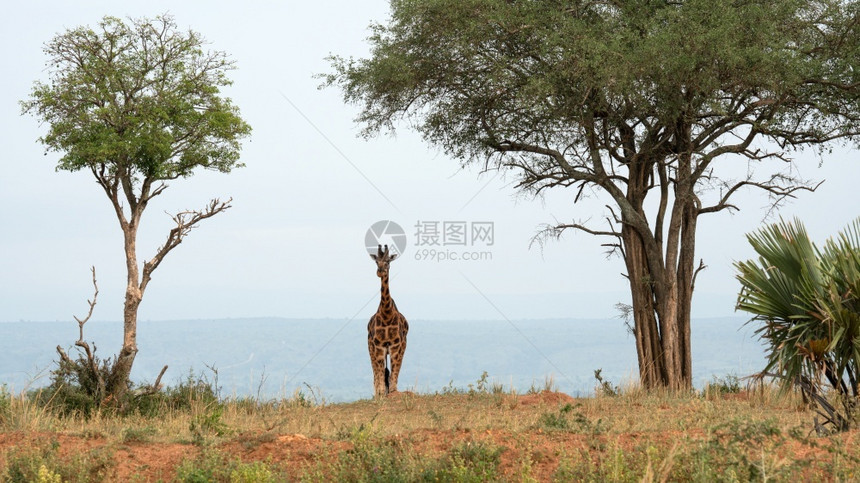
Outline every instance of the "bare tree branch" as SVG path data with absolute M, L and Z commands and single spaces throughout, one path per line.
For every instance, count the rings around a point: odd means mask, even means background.
M 795 198 L 795 193 L 799 191 L 807 191 L 814 192 L 824 181 L 819 182 L 813 186 L 809 186 L 805 184 L 786 185 L 776 184 L 780 181 L 793 182 L 797 182 L 797 180 L 788 178 L 783 175 L 774 174 L 768 182 L 756 182 L 749 179 L 736 183 L 730 187 L 717 203 L 711 206 L 705 207 L 699 209 L 699 214 L 718 212 L 727 209 L 736 211 L 740 209 L 728 201 L 736 191 L 745 186 L 749 186 L 769 192 L 773 200 L 771 207 L 767 215 L 788 198 Z
M 75 346 L 82 348 L 86 355 L 88 368 L 97 383 L 98 393 L 95 395 L 100 399 L 104 396 L 106 387 L 105 381 L 98 367 L 98 362 L 95 356 L 95 345 L 91 348 L 89 344 L 84 339 L 83 327 L 92 316 L 99 292 L 97 282 L 95 266 L 91 267 L 92 277 L 92 281 L 94 288 L 94 294 L 92 299 L 87 301 L 89 306 L 87 315 L 82 319 L 76 316 L 72 316 L 77 322 L 79 326 L 79 339 L 75 342 Z M 60 346 L 57 346 L 57 350 L 63 362 L 71 363 L 70 359 Z
M 223 202 L 216 198 L 212 200 L 203 210 L 188 210 L 180 212 L 172 216 L 172 218 L 176 225 L 169 233 L 166 242 L 158 250 L 155 256 L 150 260 L 144 263 L 140 286 L 140 291 L 143 292 L 151 279 L 151 274 L 159 265 L 167 254 L 181 243 L 188 234 L 202 221 L 226 210 L 231 207 L 232 198 Z
M 168 365 L 164 365 L 154 382 L 151 386 L 144 388 L 135 392 L 135 396 L 142 396 L 156 394 L 162 389 L 161 380 L 168 368 Z
M 707 268 L 707 267 L 708 266 L 703 263 L 703 259 L 700 259 L 700 263 L 699 265 L 694 272 L 692 278 L 690 287 L 690 291 L 693 292 L 695 288 L 695 284 L 698 274 L 703 270 Z

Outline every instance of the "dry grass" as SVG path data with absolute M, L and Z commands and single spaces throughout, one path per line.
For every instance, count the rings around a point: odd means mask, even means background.
M 521 395 L 481 383 L 476 390 L 445 389 L 442 394 L 418 395 L 406 391 L 383 399 L 340 404 L 314 403 L 302 392 L 280 401 L 229 400 L 223 401 L 190 400 L 184 409 L 159 408 L 153 416 L 97 413 L 88 418 L 73 416 L 60 417 L 22 396 L 6 397 L 6 407 L 0 407 L 0 475 L 19 467 L 87 476 L 82 480 L 66 475 L 63 481 L 104 480 L 277 481 L 285 479 L 374 481 L 376 468 L 389 470 L 387 482 L 426 478 L 468 480 L 546 481 L 550 480 L 637 481 L 749 479 L 850 479 L 860 474 L 860 456 L 854 432 L 827 438 L 809 437 L 812 416 L 797 396 L 766 387 L 752 392 L 713 390 L 687 395 L 649 393 L 635 387 L 625 387 L 619 395 L 575 399 L 552 391 Z M 94 455 L 90 459 L 72 460 L 72 454 Z M 40 441 L 55 441 L 53 448 L 45 448 Z M 114 464 L 104 463 L 109 453 Z

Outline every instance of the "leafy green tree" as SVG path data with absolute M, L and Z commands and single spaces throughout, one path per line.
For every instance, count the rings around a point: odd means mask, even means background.
M 346 102 L 361 106 L 357 120 L 368 136 L 392 129 L 402 119 L 454 159 L 514 173 L 523 191 L 539 194 L 549 189 L 575 189 L 574 203 L 591 192 L 608 201 L 604 226 L 574 220 L 548 227 L 546 235 L 559 236 L 568 229 L 609 238 L 608 245 L 625 260 L 641 382 L 646 387 L 687 388 L 691 386 L 690 312 L 696 276 L 705 265 L 695 260 L 696 229 L 699 215 L 739 209 L 733 202 L 738 191 L 754 187 L 768 193 L 774 205 L 815 185 L 795 177 L 790 153 L 809 146 L 826 147 L 834 141 L 860 135 L 860 8 L 855 1 L 819 0 L 420 0 L 392 0 L 390 20 L 372 26 L 369 59 L 330 58 L 334 69 L 326 83 L 341 88 Z
M 139 265 L 136 243 L 141 218 L 150 201 L 166 190 L 168 181 L 191 176 L 198 167 L 227 172 L 239 165 L 240 140 L 250 134 L 250 127 L 240 118 L 238 110 L 229 99 L 220 95 L 220 88 L 232 84 L 226 75 L 235 65 L 223 52 L 205 50 L 205 41 L 197 32 L 180 30 L 171 16 L 160 16 L 153 19 L 131 19 L 126 21 L 106 16 L 95 29 L 80 26 L 58 35 L 44 46 L 50 76 L 48 82 L 35 82 L 29 99 L 22 101 L 23 112 L 31 114 L 49 126 L 48 133 L 39 139 L 49 150 L 62 153 L 56 169 L 70 171 L 89 170 L 110 201 L 123 232 L 127 272 L 127 286 L 124 305 L 124 342 L 106 384 L 106 394 L 120 400 L 128 388 L 129 376 L 136 353 L 137 312 L 154 270 L 199 222 L 230 208 L 230 202 L 213 199 L 203 210 L 179 212 L 172 217 L 176 224 L 154 256 Z
M 768 362 L 762 373 L 779 377 L 785 387 L 799 386 L 808 397 L 819 406 L 819 412 L 825 419 L 824 425 L 831 424 L 837 430 L 849 430 L 857 403 L 860 372 L 860 217 L 835 238 L 828 239 L 823 250 L 815 247 L 800 221 L 776 223 L 748 235 L 748 239 L 760 258 L 735 264 L 742 287 L 738 301 L 738 309 L 754 314 L 752 321 L 762 324 L 755 332 L 766 342 Z M 838 395 L 841 409 L 837 410 L 826 397 L 826 386 Z

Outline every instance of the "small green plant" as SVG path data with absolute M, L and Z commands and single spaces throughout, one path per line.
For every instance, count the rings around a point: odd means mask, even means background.
M 48 444 L 35 448 L 12 449 L 6 456 L 6 465 L 5 472 L 0 475 L 0 480 L 7 482 L 41 482 L 52 483 L 60 481 L 66 483 L 80 483 L 106 481 L 111 477 L 114 463 L 110 450 L 99 448 L 87 452 L 61 457 L 59 453 L 60 444 L 55 441 Z
M 373 436 L 375 431 L 374 426 L 374 422 L 379 414 L 377 413 L 366 423 L 362 423 L 358 425 L 341 426 L 336 433 L 337 440 L 350 441 L 356 444 L 362 444 L 368 440 Z
M 441 429 L 443 425 L 444 417 L 432 409 L 428 410 L 428 415 L 433 423 L 433 427 Z
M 414 481 L 418 479 L 419 468 L 414 459 L 412 452 L 404 449 L 401 441 L 383 441 L 370 437 L 366 432 L 360 432 L 352 439 L 353 449 L 340 453 L 335 467 L 325 471 L 328 480 L 335 481 L 389 482 L 398 481 Z
M 536 382 L 533 382 L 527 392 L 529 394 L 538 394 L 542 392 L 557 392 L 558 388 L 556 384 L 552 375 L 549 375 L 544 378 L 543 386 L 538 386 Z
M 501 456 L 505 448 L 478 441 L 468 441 L 454 446 L 449 451 L 447 457 L 439 461 L 424 471 L 422 476 L 425 481 L 471 481 L 478 482 L 499 480 L 498 468 L 501 461 Z
M 599 419 L 596 423 L 590 420 L 580 412 L 574 410 L 582 406 L 580 404 L 574 405 L 567 403 L 559 408 L 557 412 L 548 412 L 544 413 L 539 417 L 537 425 L 539 428 L 550 431 L 556 430 L 585 433 L 594 434 L 599 434 L 605 431 L 603 420 Z
M 5 384 L 1 384 L 0 387 L 0 425 L 5 425 L 11 416 L 12 397 Z
M 62 483 L 62 477 L 58 474 L 49 469 L 43 464 L 39 468 L 37 474 L 37 483 Z
M 213 435 L 218 436 L 223 436 L 229 433 L 230 429 L 222 420 L 224 406 L 219 403 L 210 405 L 206 405 L 204 411 L 192 417 L 189 428 L 192 435 L 193 441 L 196 445 L 201 445 L 205 444 L 207 436 Z
M 759 421 L 732 420 L 714 427 L 710 438 L 679 458 L 681 460 L 672 479 L 703 481 L 725 480 L 744 481 L 789 480 L 807 465 L 810 461 L 799 459 L 789 459 L 779 456 L 780 450 L 788 440 L 773 420 Z
M 570 423 L 568 414 L 575 408 L 570 404 L 566 404 L 556 412 L 551 412 L 543 413 L 538 420 L 538 424 L 542 429 L 549 430 L 566 430 L 570 429 Z
M 309 408 L 314 406 L 314 402 L 301 390 L 297 388 L 294 392 L 292 397 L 288 399 L 284 399 L 282 404 L 287 407 L 302 407 Z
M 188 483 L 206 483 L 214 481 L 236 483 L 263 483 L 285 481 L 284 475 L 276 468 L 265 462 L 259 461 L 245 463 L 237 459 L 230 459 L 220 452 L 213 450 L 207 450 L 195 459 L 187 459 L 182 462 L 177 469 L 177 481 Z
M 157 434 L 157 429 L 152 426 L 146 426 L 141 428 L 127 428 L 123 430 L 122 442 L 127 443 L 141 443 L 150 441 L 151 437 Z
M 482 374 L 475 384 L 468 384 L 468 392 L 470 396 L 474 396 L 480 394 L 489 394 L 489 389 L 488 372 L 484 370 Z
M 467 391 L 461 388 L 455 387 L 453 380 L 450 380 L 448 384 L 441 388 L 441 392 L 437 392 L 437 394 L 446 395 L 456 395 L 463 394 Z
M 598 384 L 596 390 L 597 394 L 602 396 L 609 397 L 615 397 L 620 395 L 621 391 L 618 386 L 613 386 L 610 382 L 603 379 L 602 374 L 602 368 L 594 370 L 594 376 Z
M 720 396 L 727 394 L 738 394 L 741 390 L 740 378 L 733 374 L 729 374 L 723 377 L 714 376 L 711 382 L 708 383 L 705 388 L 704 393 L 709 395 Z
M 280 481 L 271 469 L 269 465 L 261 461 L 256 461 L 249 463 L 238 463 L 230 473 L 229 483 L 264 483 Z

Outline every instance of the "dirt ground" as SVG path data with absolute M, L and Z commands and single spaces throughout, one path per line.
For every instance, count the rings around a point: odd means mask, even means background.
M 616 431 L 601 434 L 565 431 L 545 431 L 539 428 L 514 431 L 507 429 L 443 429 L 421 428 L 385 437 L 390 440 L 403 439 L 416 451 L 426 455 L 441 455 L 458 443 L 479 441 L 503 448 L 500 472 L 514 480 L 522 469 L 523 461 L 531 461 L 530 475 L 540 481 L 549 481 L 558 467 L 561 455 L 579 455 L 599 453 L 608 447 L 627 452 L 640 451 L 643 442 L 672 451 L 691 438 L 706 438 L 706 428 L 692 427 L 681 430 L 666 430 L 658 432 Z M 105 436 L 56 432 L 8 432 L 0 434 L 0 467 L 5 467 L 4 455 L 29 448 L 43 448 L 50 445 L 56 448 L 61 458 L 104 448 L 106 457 L 113 459 L 106 465 L 110 481 L 172 481 L 176 476 L 176 470 L 183 460 L 195 458 L 201 454 L 201 446 L 190 443 L 171 443 L 147 441 L 109 441 Z M 214 444 L 214 449 L 246 462 L 261 461 L 281 464 L 293 478 L 322 461 L 336 461 L 338 453 L 352 449 L 350 441 L 316 438 L 301 434 L 281 434 L 276 431 L 252 431 L 237 433 Z M 515 396 L 516 400 L 509 404 L 513 411 L 530 411 L 536 406 L 556 408 L 575 403 L 575 399 L 563 393 L 545 391 L 540 393 Z M 811 452 L 826 455 L 826 448 L 806 445 L 790 440 L 778 452 L 789 457 L 816 458 Z M 405 393 L 392 395 L 386 404 L 406 404 L 405 398 L 422 397 Z M 857 431 L 841 435 L 841 443 L 850 447 L 857 444 Z M 743 401 L 744 395 L 731 395 L 731 398 Z

